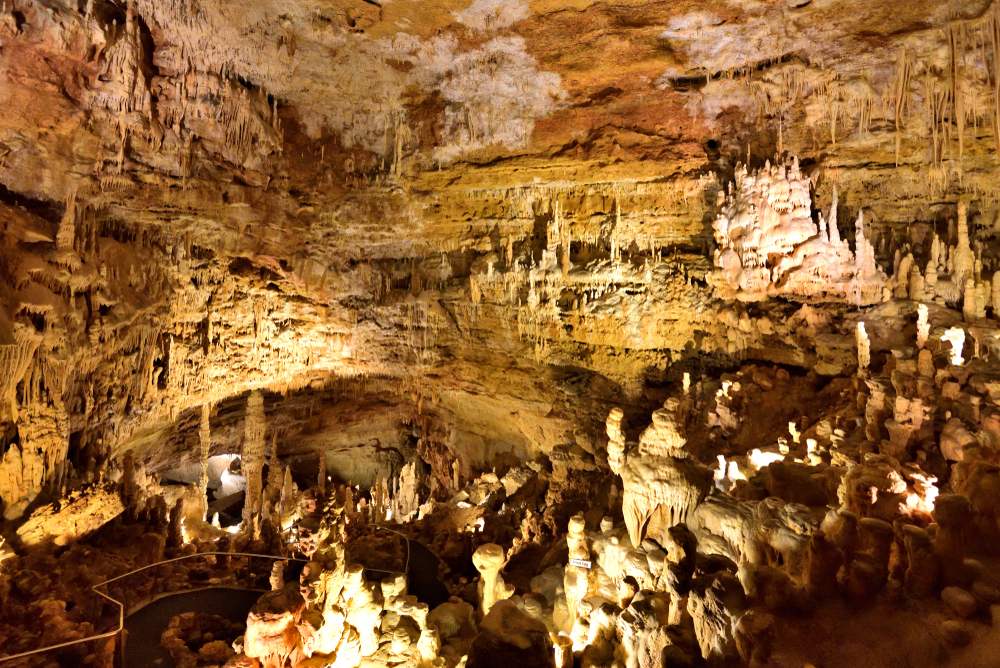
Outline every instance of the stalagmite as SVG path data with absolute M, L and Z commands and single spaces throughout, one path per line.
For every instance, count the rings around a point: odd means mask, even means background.
M 859 374 L 869 367 L 871 361 L 870 352 L 870 344 L 865 327 L 865 323 L 859 321 L 856 326 L 856 340 L 858 355 Z
M 947 330 L 941 338 L 941 341 L 950 344 L 951 348 L 950 359 L 950 363 L 955 366 L 960 366 L 964 364 L 963 351 L 965 340 L 965 332 L 962 328 L 952 327 Z
M 994 319 L 1000 319 L 1000 271 L 998 271 L 993 274 L 991 289 L 990 293 L 991 297 L 991 304 Z
M 285 586 L 283 573 L 284 573 L 285 562 L 280 560 L 273 563 L 270 578 L 270 586 L 272 591 L 280 590 Z
M 958 219 L 957 228 L 958 242 L 955 248 L 954 265 L 954 280 L 958 286 L 963 286 L 968 279 L 974 279 L 973 271 L 975 262 L 975 255 L 970 245 L 967 217 L 967 203 L 963 200 L 958 203 Z
M 320 450 L 318 458 L 318 467 L 317 486 L 321 496 L 326 495 L 327 473 L 327 460 L 325 450 Z
M 510 597 L 515 592 L 512 586 L 506 584 L 499 572 L 503 566 L 506 559 L 503 549 L 498 545 L 490 543 L 480 546 L 473 555 L 473 563 L 481 575 L 479 586 L 479 592 L 480 612 L 485 616 L 496 602 Z
M 924 275 L 922 275 L 918 268 L 914 267 L 910 274 L 909 295 L 910 299 L 917 301 L 924 301 L 928 296 L 925 289 L 927 286 Z M 928 276 L 935 276 L 929 268 L 928 270 Z
M 566 568 L 563 585 L 569 613 L 569 624 L 574 623 L 578 617 L 578 609 L 579 605 L 587 595 L 589 588 L 589 577 L 590 551 L 585 533 L 585 521 L 582 514 L 578 514 L 570 518 L 567 536 L 568 551 L 570 563 Z
M 928 319 L 928 309 L 926 305 L 921 303 L 917 308 L 918 315 L 917 326 L 917 335 L 916 344 L 918 349 L 923 349 L 926 345 L 930 332 L 930 327 Z
M 936 498 L 933 517 L 939 528 L 935 537 L 935 553 L 940 561 L 942 586 L 968 587 L 970 583 L 970 575 L 965 559 L 965 530 L 975 516 L 975 508 L 966 497 L 955 494 L 942 494 Z
M 916 598 L 922 598 L 930 595 L 936 587 L 939 579 L 939 562 L 937 556 L 934 552 L 932 541 L 925 530 L 913 525 L 904 525 L 903 530 L 908 563 L 904 581 L 906 589 L 910 595 Z
M 977 291 L 975 281 L 971 278 L 967 278 L 964 283 L 963 298 L 963 317 L 966 322 L 975 322 L 978 314 L 977 301 Z

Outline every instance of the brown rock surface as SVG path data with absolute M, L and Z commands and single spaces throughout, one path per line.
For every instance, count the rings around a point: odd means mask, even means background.
M 261 598 L 236 658 L 212 640 L 199 660 L 238 665 L 372 661 L 376 665 L 524 663 L 605 665 L 636 649 L 646 662 L 687 660 L 696 640 L 703 658 L 761 665 L 897 665 L 872 648 L 889 636 L 910 665 L 980 666 L 998 638 L 978 620 L 945 622 L 948 604 L 966 618 L 996 604 L 1000 498 L 1000 160 L 1000 0 L 641 2 L 634 0 L 258 0 L 13 0 L 0 6 L 0 646 L 16 651 L 82 637 L 114 622 L 89 591 L 98 581 L 165 558 L 187 557 L 112 588 L 136 601 L 170 590 L 234 580 L 261 587 L 271 568 L 214 550 L 308 557 L 309 575 Z M 453 614 L 386 584 L 409 567 Z M 99 665 L 114 646 L 72 651 L 60 660 Z M 671 602 L 663 615 L 622 614 L 658 597 Z M 810 614 L 824 630 L 814 646 L 804 640 Z

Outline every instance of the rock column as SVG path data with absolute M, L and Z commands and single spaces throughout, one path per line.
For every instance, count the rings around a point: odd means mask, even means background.
M 513 593 L 514 589 L 506 584 L 499 572 L 505 562 L 505 555 L 502 547 L 492 542 L 479 547 L 473 555 L 473 563 L 482 576 L 479 585 L 480 611 L 485 616 L 497 601 L 509 598 Z
M 204 500 L 206 511 L 208 507 L 207 487 L 208 483 L 208 461 L 211 447 L 210 436 L 210 426 L 209 422 L 210 406 L 204 403 L 201 408 L 201 420 L 199 432 L 200 448 L 200 461 L 199 490 Z
M 242 455 L 243 472 L 246 480 L 246 498 L 243 513 L 244 527 L 254 526 L 254 536 L 259 536 L 259 528 L 254 523 L 261 507 L 262 489 L 262 469 L 265 459 L 265 431 L 266 427 L 263 406 L 263 397 L 257 390 L 250 394 L 247 403 L 247 411 L 245 423 L 245 436 Z

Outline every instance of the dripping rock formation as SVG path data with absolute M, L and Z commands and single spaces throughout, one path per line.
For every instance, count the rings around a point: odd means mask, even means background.
M 156 653 L 177 666 L 243 668 L 524 667 L 983 668 L 997 666 L 1000 637 L 1000 0 L 724 0 L 720 3 L 565 0 L 6 0 L 0 17 L 0 666 L 127 666 Z M 174 594 L 157 645 L 130 654 L 118 624 L 140 608 Z M 233 588 L 262 591 L 255 604 L 226 618 L 183 601 L 227 602 Z

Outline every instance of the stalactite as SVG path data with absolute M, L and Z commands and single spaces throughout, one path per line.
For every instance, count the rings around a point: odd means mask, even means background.
M 895 95 L 895 108 L 894 112 L 895 120 L 895 165 L 899 166 L 900 149 L 904 125 L 903 110 L 908 107 L 910 82 L 912 75 L 912 67 L 905 46 L 904 46 L 897 62 L 897 70 L 894 89 Z
M 954 106 L 954 116 L 957 126 L 959 158 L 958 165 L 960 171 L 964 154 L 965 114 L 965 98 L 961 81 L 964 76 L 965 47 L 964 34 L 965 36 L 964 26 L 952 24 L 949 28 L 951 95 Z
M 325 449 L 321 448 L 318 454 L 318 477 L 317 484 L 319 491 L 321 497 L 325 496 L 326 492 L 327 474 L 327 462 Z
M 994 2 L 986 20 L 985 29 L 993 52 L 992 69 L 989 73 L 989 77 L 992 81 L 993 87 L 993 107 L 992 122 L 996 145 L 994 158 L 1000 162 L 1000 3 Z M 984 54 L 984 65 L 986 60 Z
M 149 325 L 142 325 L 135 334 L 138 341 L 139 352 L 137 366 L 133 379 L 131 393 L 138 399 L 144 399 L 151 385 L 153 364 L 155 356 L 155 342 L 159 336 L 159 332 Z
M 14 343 L 0 346 L 0 415 L 11 415 L 11 421 L 16 421 L 18 416 L 16 393 L 17 384 L 22 380 L 29 366 L 34 358 L 35 351 L 40 342 L 39 338 L 30 334 L 25 329 L 17 329 L 14 333 Z

